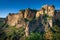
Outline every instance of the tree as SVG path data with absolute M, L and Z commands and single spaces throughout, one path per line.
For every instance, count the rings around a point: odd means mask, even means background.
M 31 33 L 29 37 L 26 38 L 26 40 L 42 40 L 42 36 L 40 33 Z M 43 39 L 44 40 L 44 37 Z

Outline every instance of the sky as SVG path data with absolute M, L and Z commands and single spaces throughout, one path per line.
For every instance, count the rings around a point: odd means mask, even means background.
M 60 9 L 60 0 L 0 0 L 0 17 L 4 17 L 2 18 L 6 17 L 9 13 L 18 13 L 19 11 L 19 10 L 28 8 L 35 9 L 39 10 L 42 6 L 46 4 L 50 5 L 54 5 L 55 7 L 55 9 Z

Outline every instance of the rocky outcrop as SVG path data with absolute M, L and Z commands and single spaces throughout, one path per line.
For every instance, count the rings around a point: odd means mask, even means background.
M 15 14 L 9 14 L 6 19 L 7 19 L 7 21 L 8 25 L 13 26 L 17 24 L 18 23 L 20 23 L 17 21 L 20 21 L 24 19 L 29 19 L 27 20 L 34 19 L 35 18 L 36 10 L 33 10 L 28 8 L 28 9 L 20 11 L 19 13 Z
M 10 26 L 16 26 L 17 28 L 21 27 L 25 27 L 25 32 L 27 37 L 29 35 L 30 31 L 37 32 L 44 32 L 45 30 L 45 33 L 48 29 L 48 27 L 52 27 L 53 25 L 53 21 L 55 20 L 53 20 L 56 15 L 57 16 L 57 14 L 55 15 L 55 7 L 53 6 L 48 5 L 44 5 L 41 9 L 42 10 L 35 10 L 28 8 L 25 10 L 20 10 L 20 12 L 16 14 L 9 14 L 6 19 L 7 19 L 6 23 Z M 59 17 L 55 17 L 57 18 Z M 46 29 L 47 29 L 47 30 L 46 31 Z
M 56 16 L 56 20 L 57 18 L 60 22 L 60 10 L 55 10 L 57 11 Z
M 27 20 L 34 19 L 36 14 L 37 10 L 33 10 L 29 8 L 28 8 L 25 10 L 24 17 L 25 18 L 29 19 Z
M 54 16 L 54 12 L 56 11 L 54 10 L 54 6 L 48 6 L 48 5 L 44 5 L 41 10 L 38 11 L 38 12 L 36 13 L 36 18 L 39 18 L 41 15 L 43 16 L 44 15 L 47 14 L 48 17 L 48 21 L 50 25 L 52 27 L 52 22 L 53 20 L 52 20 Z M 42 18 L 43 20 L 44 18 Z M 51 19 L 51 20 L 50 19 Z M 50 20 L 50 21 L 49 20 Z
M 19 18 L 18 14 L 9 14 L 7 18 L 7 24 L 11 26 L 12 26 L 16 25 L 19 19 Z

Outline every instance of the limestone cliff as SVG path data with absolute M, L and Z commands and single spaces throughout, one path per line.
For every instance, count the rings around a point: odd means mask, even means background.
M 19 18 L 18 14 L 9 14 L 7 18 L 7 21 L 8 25 L 12 26 L 16 25 L 19 19 Z
M 47 32 L 48 28 L 48 27 L 52 27 L 53 25 L 53 21 L 55 13 L 55 7 L 50 5 L 45 5 L 40 9 L 42 10 L 35 10 L 28 8 L 24 10 L 21 10 L 19 13 L 15 14 L 9 14 L 6 19 L 7 19 L 7 24 L 10 26 L 16 26 L 17 28 L 22 27 L 22 26 L 26 28 L 25 31 L 26 35 L 28 36 L 28 35 L 30 31 L 37 32 L 43 32 L 41 31 L 45 32 L 43 31 Z
M 29 9 L 24 10 L 26 11 L 23 10 L 16 14 L 9 14 L 6 19 L 7 19 L 7 21 L 8 25 L 13 26 L 17 24 L 19 20 L 20 21 L 23 19 L 29 19 L 27 20 L 34 19 L 35 18 L 36 10 L 34 10 L 27 8 Z

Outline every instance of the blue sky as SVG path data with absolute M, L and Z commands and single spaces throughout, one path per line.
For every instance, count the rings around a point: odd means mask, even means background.
M 0 17 L 5 17 L 10 13 L 18 13 L 20 11 L 18 10 L 29 8 L 34 9 L 38 9 L 38 10 L 45 4 L 51 5 L 55 5 L 56 10 L 57 9 L 60 9 L 60 0 L 0 0 Z

